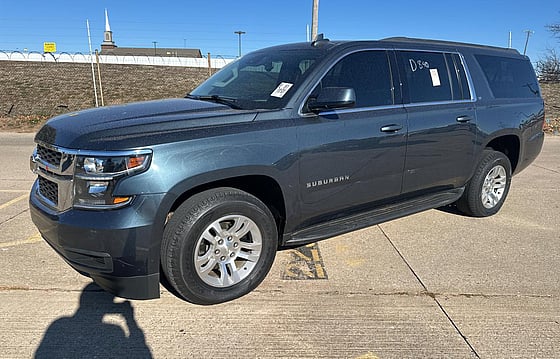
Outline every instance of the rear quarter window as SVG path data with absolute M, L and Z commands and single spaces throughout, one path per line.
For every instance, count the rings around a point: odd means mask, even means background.
M 538 83 L 531 64 L 528 60 L 486 55 L 474 55 L 479 64 L 485 76 L 491 90 L 495 98 L 532 98 L 540 96 Z

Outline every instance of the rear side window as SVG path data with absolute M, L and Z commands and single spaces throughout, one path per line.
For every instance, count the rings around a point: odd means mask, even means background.
M 520 59 L 483 55 L 474 55 L 480 65 L 487 80 L 491 90 L 495 98 L 524 98 L 539 97 L 539 86 L 532 67 L 529 61 Z
M 398 54 L 401 70 L 405 77 L 408 91 L 408 95 L 410 103 L 432 102 L 449 101 L 453 100 L 452 91 L 450 81 L 448 66 L 443 53 L 425 52 L 417 51 L 399 51 Z

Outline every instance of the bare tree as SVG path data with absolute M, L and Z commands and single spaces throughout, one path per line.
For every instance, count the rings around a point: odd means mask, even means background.
M 546 53 L 543 58 L 539 59 L 536 64 L 536 70 L 538 74 L 540 81 L 545 82 L 560 82 L 560 58 L 554 49 L 548 49 Z M 554 36 L 560 39 L 560 23 L 556 23 L 545 26 L 550 33 Z
M 537 61 L 536 66 L 536 70 L 538 74 L 540 81 L 545 82 L 560 82 L 560 58 L 554 49 L 549 49 L 544 57 Z
M 546 28 L 555 36 L 560 38 L 560 23 L 555 24 L 547 25 Z

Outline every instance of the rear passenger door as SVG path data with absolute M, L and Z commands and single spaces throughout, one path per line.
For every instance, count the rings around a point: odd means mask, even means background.
M 427 191 L 459 187 L 465 184 L 471 174 L 476 136 L 476 113 L 467 77 L 459 54 L 423 51 L 397 51 L 397 58 L 403 86 L 403 96 L 408 119 L 408 131 L 407 152 L 403 177 L 403 193 L 423 192 Z

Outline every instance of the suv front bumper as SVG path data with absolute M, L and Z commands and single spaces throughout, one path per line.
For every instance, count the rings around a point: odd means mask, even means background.
M 119 297 L 134 299 L 148 299 L 159 298 L 159 269 L 160 247 L 164 218 L 158 226 L 157 210 L 163 198 L 163 194 L 137 196 L 131 205 L 120 209 L 97 211 L 74 209 L 58 213 L 42 203 L 37 197 L 37 182 L 35 182 L 30 197 L 30 211 L 32 220 L 47 243 L 71 266 L 77 271 L 92 278 L 100 287 Z

